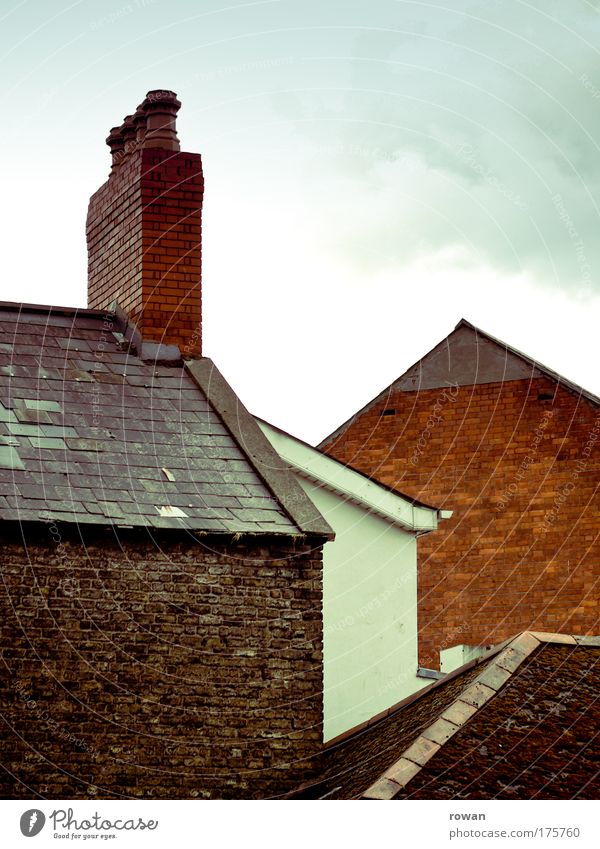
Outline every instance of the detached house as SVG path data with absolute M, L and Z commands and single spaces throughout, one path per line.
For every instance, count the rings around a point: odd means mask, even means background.
M 443 341 L 321 443 L 320 449 L 365 473 L 426 502 L 453 509 L 453 516 L 437 533 L 421 540 L 419 562 L 419 653 L 421 666 L 438 669 L 448 673 L 481 650 L 523 630 L 587 634 L 597 633 L 600 610 L 598 587 L 600 548 L 598 540 L 600 445 L 600 399 L 544 366 L 463 320 Z
M 2 732 L 0 793 L 3 797 L 100 798 L 266 797 L 284 793 L 312 774 L 322 740 L 322 548 L 334 534 L 210 360 L 202 357 L 200 326 L 200 257 L 203 184 L 200 155 L 180 152 L 174 122 L 179 103 L 171 91 L 150 92 L 135 114 L 109 133 L 113 173 L 90 201 L 87 231 L 89 255 L 89 310 L 5 303 L 0 305 L 0 521 L 2 585 L 0 619 Z

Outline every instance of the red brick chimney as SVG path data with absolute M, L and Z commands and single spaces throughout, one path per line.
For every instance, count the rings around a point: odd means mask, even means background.
M 181 105 L 173 91 L 149 91 L 134 115 L 126 116 L 122 126 L 111 129 L 107 139 L 112 155 L 112 169 L 108 180 L 90 199 L 87 221 L 88 273 L 88 302 L 90 308 L 107 309 L 115 300 L 138 327 L 143 340 L 178 345 L 184 357 L 199 357 L 201 353 L 201 211 L 204 187 L 200 154 L 180 152 L 176 129 L 176 115 Z

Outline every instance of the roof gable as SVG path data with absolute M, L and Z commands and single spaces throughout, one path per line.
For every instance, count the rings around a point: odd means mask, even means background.
M 342 434 L 360 415 L 396 392 L 414 392 L 432 389 L 493 383 L 515 380 L 529 380 L 540 377 L 548 378 L 570 391 L 596 405 L 600 404 L 600 399 L 592 393 L 567 380 L 559 374 L 466 321 L 462 318 L 454 330 L 436 346 L 385 389 L 321 442 L 320 447 L 329 444 Z
M 541 375 L 540 371 L 533 362 L 527 362 L 524 358 L 513 353 L 508 347 L 494 341 L 466 322 L 462 320 L 451 333 L 431 351 L 409 369 L 390 386 L 391 391 L 412 391 L 491 383 L 512 380 L 530 379 Z

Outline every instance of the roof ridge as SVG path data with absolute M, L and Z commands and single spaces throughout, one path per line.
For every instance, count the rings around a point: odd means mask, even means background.
M 102 310 L 95 308 L 62 306 L 42 304 L 14 302 L 10 301 L 0 301 L 0 311 L 12 311 L 25 312 L 50 313 L 62 315 L 81 315 L 101 318 L 108 314 L 112 314 L 112 309 L 106 309 Z

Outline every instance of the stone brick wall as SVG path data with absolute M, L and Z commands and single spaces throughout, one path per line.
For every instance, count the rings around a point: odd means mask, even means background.
M 599 632 L 598 568 L 600 553 L 597 532 L 599 510 L 598 485 L 600 462 L 600 409 L 544 378 L 416 391 L 396 391 L 365 410 L 337 439 L 324 447 L 330 454 L 425 502 L 454 511 L 452 520 L 440 522 L 440 530 L 419 539 L 419 636 L 421 665 L 438 668 L 440 650 L 456 644 L 493 644 L 525 629 L 582 634 Z
M 170 151 L 159 148 L 144 148 L 132 152 L 119 168 L 90 199 L 87 222 L 88 262 L 88 300 L 90 308 L 107 309 L 115 298 L 137 325 L 144 339 L 170 344 L 178 344 L 187 356 L 199 356 L 201 352 L 201 211 L 204 187 L 200 155 Z
M 151 541 L 137 533 L 88 532 L 83 546 L 74 533 L 50 524 L 27 532 L 27 547 L 4 530 L 0 622 L 2 655 L 1 698 L 3 721 L 0 790 L 1 797 L 94 798 L 191 798 L 222 797 L 263 798 L 287 792 L 309 776 L 322 738 L 322 547 L 317 539 L 297 543 L 274 538 L 227 540 L 205 537 L 200 542 L 165 532 Z

